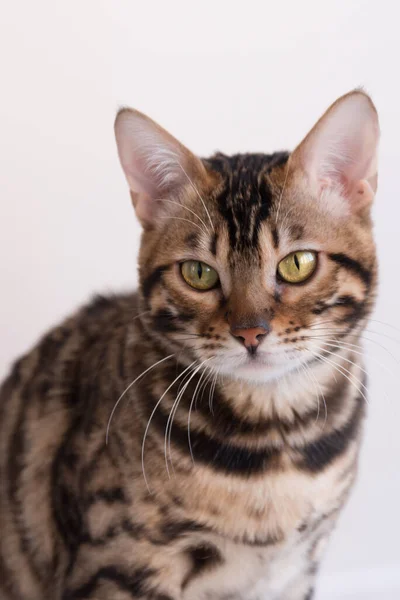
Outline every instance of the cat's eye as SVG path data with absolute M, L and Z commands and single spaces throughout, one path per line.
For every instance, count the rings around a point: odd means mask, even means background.
M 199 261 L 190 260 L 182 263 L 181 266 L 181 272 L 183 277 L 187 284 L 196 289 L 204 291 L 212 289 L 218 284 L 219 280 L 218 273 L 211 266 Z
M 298 251 L 290 254 L 281 261 L 278 266 L 278 273 L 281 279 L 288 283 L 300 283 L 306 281 L 315 271 L 317 264 L 317 253 L 310 251 Z

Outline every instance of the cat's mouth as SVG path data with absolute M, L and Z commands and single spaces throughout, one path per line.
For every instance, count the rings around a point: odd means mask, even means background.
M 258 379 L 264 381 L 279 377 L 293 370 L 298 368 L 300 364 L 304 362 L 304 357 L 296 350 L 281 352 L 267 351 L 263 350 L 255 353 L 256 354 L 237 355 L 230 357 L 231 359 L 221 361 L 221 371 L 239 378 L 254 379 Z
M 265 367 L 269 365 L 273 362 L 275 357 L 273 352 L 268 352 L 262 351 L 264 352 L 259 352 L 255 354 L 251 354 L 247 355 L 243 363 L 246 366 L 254 366 L 255 368 L 260 367 Z
M 242 364 L 246 366 L 262 366 L 266 367 L 277 364 L 281 365 L 291 361 L 299 356 L 299 352 L 296 350 L 275 351 L 271 350 L 261 350 L 253 354 L 248 353 L 243 357 Z

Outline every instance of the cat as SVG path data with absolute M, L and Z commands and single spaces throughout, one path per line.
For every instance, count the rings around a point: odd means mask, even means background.
M 116 118 L 115 129 L 118 152 L 136 214 L 143 228 L 139 260 L 139 292 L 97 298 L 45 336 L 33 349 L 15 363 L 1 390 L 0 482 L 0 584 L 2 600 L 131 600 L 309 600 L 314 594 L 316 576 L 324 548 L 355 480 L 365 407 L 366 380 L 359 340 L 373 307 L 377 283 L 377 262 L 372 230 L 371 209 L 377 186 L 378 115 L 370 97 L 360 89 L 337 99 L 292 153 L 216 155 L 204 160 L 197 157 L 148 117 L 132 109 L 121 109 Z

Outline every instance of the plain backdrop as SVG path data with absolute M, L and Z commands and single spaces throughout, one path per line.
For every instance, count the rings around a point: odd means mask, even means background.
M 332 101 L 360 84 L 370 92 L 379 110 L 382 131 L 379 188 L 375 209 L 376 232 L 381 268 L 381 283 L 377 310 L 365 336 L 370 378 L 370 409 L 357 487 L 332 539 L 321 574 L 317 599 L 350 598 L 391 600 L 400 597 L 400 477 L 399 392 L 400 350 L 399 285 L 400 276 L 399 197 L 400 134 L 398 62 L 400 55 L 396 2 L 392 1 L 267 1 L 137 2 L 133 0 L 14 1 L 2 4 L 0 24 L 1 87 L 0 106 L 0 269 L 0 374 L 4 375 L 12 359 L 32 345 L 46 329 L 87 300 L 95 292 L 130 289 L 136 285 L 136 259 L 140 234 L 117 158 L 113 133 L 113 118 L 119 105 L 131 105 L 149 114 L 201 156 L 219 150 L 226 152 L 292 149 Z

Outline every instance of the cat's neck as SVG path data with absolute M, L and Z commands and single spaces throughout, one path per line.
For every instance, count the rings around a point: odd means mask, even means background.
M 231 404 L 237 414 L 255 421 L 262 419 L 281 419 L 285 421 L 292 418 L 294 413 L 301 414 L 309 412 L 316 408 L 319 403 L 327 402 L 332 395 L 337 395 L 337 388 L 342 388 L 345 381 L 350 384 L 346 377 L 346 371 L 349 352 L 345 352 L 337 357 L 338 364 L 337 368 L 331 364 L 315 362 L 306 365 L 301 369 L 294 370 L 281 377 L 262 383 L 236 378 L 220 377 L 218 381 L 218 389 Z M 360 378 L 360 367 L 355 363 L 353 375 L 348 374 L 349 378 L 353 377 L 355 382 Z
M 134 375 L 141 377 L 141 373 L 149 372 L 137 383 L 144 382 L 143 411 L 148 417 L 157 405 L 151 422 L 158 421 L 161 429 L 171 423 L 187 432 L 189 421 L 192 431 L 201 430 L 231 443 L 242 442 L 256 446 L 271 439 L 271 443 L 279 442 L 283 431 L 285 436 L 285 443 L 298 442 L 303 432 L 316 437 L 323 431 L 333 430 L 352 408 L 355 397 L 363 395 L 363 371 L 360 354 L 354 354 L 344 347 L 336 352 L 334 360 L 313 361 L 278 378 L 262 383 L 219 374 L 204 366 L 198 369 L 199 361 L 193 361 L 183 352 L 176 352 L 148 337 L 144 342 L 141 354 L 127 352 L 137 364 Z M 187 439 L 187 433 L 181 435 Z

